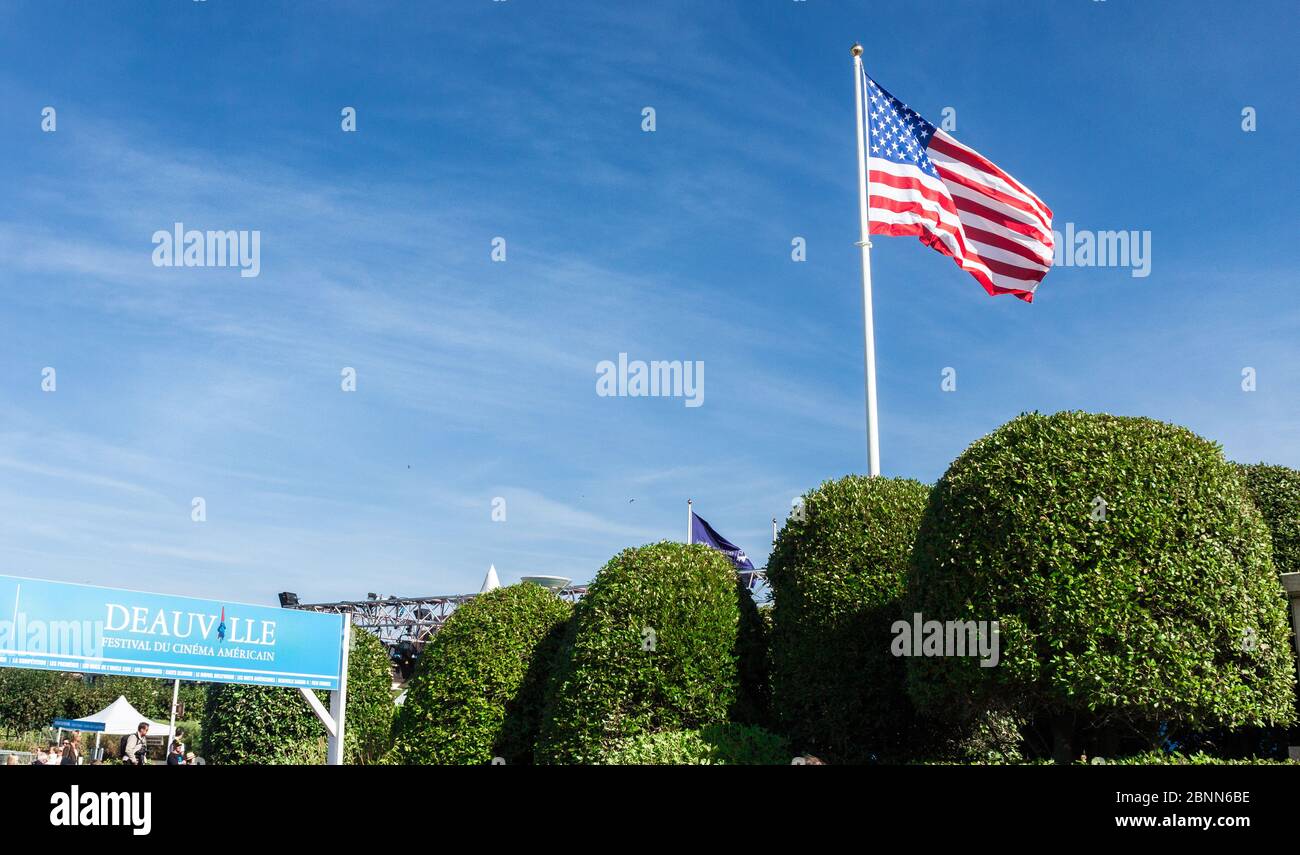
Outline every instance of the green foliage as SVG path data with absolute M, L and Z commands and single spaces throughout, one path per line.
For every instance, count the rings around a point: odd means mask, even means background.
M 962 717 L 992 709 L 1027 716 L 1051 716 L 1058 759 L 1073 757 L 1069 744 L 1076 728 L 1100 724 L 1136 729 L 1161 721 L 1184 725 L 1246 725 L 1290 720 L 1295 677 L 1284 598 L 1272 567 L 1269 536 L 1236 471 L 1225 462 L 1218 446 L 1182 428 L 1148 419 L 1068 412 L 1022 415 L 967 448 L 934 488 L 919 532 L 909 584 L 910 608 L 933 620 L 999 621 L 1001 662 L 987 669 L 970 657 L 909 658 L 909 692 L 924 712 Z
M 969 764 L 1015 764 L 1023 761 L 1021 729 L 1026 725 L 1023 720 L 1007 714 L 986 710 L 955 727 L 951 723 L 946 727 L 936 727 L 937 735 L 930 743 L 937 745 L 938 756 Z
M 836 763 L 896 760 L 916 750 L 919 726 L 905 691 L 905 664 L 890 653 L 891 625 L 900 616 L 909 556 L 929 492 L 927 487 L 913 480 L 850 476 L 823 484 L 805 496 L 778 536 L 767 570 L 774 601 L 771 642 L 773 707 L 780 730 L 790 735 L 795 747 Z
M 1201 752 L 1182 753 L 1159 750 L 1152 750 L 1138 754 L 1115 756 L 1083 756 L 1071 762 L 1075 766 L 1091 765 L 1096 766 L 1115 765 L 1128 766 L 1151 765 L 1224 765 L 1228 766 L 1247 765 L 1300 765 L 1300 761 L 1259 758 L 1235 758 L 1227 759 Z M 1052 760 L 1045 758 L 1023 760 L 974 760 L 964 761 L 942 760 L 925 762 L 920 765 L 1016 765 L 1037 766 L 1050 764 Z
M 1300 471 L 1281 466 L 1261 464 L 1238 465 L 1238 469 L 1254 502 L 1270 530 L 1273 550 L 1273 562 L 1278 573 L 1300 573 Z
M 204 719 L 202 756 L 213 765 L 272 765 L 302 762 L 315 757 L 314 747 L 322 738 L 325 731 L 297 689 L 230 684 L 215 684 L 209 688 Z M 323 763 L 324 752 L 319 755 Z
M 395 724 L 395 743 L 385 762 L 412 764 L 484 764 L 499 756 L 511 764 L 530 762 L 539 724 L 545 684 L 559 640 L 573 607 L 548 590 L 529 582 L 484 592 L 456 610 L 446 624 L 423 650 Z
M 1152 751 L 1136 755 L 1113 758 L 1097 757 L 1075 761 L 1077 765 L 1300 765 L 1300 761 L 1276 760 L 1252 758 L 1248 759 L 1225 759 L 1203 753 L 1184 754 L 1176 752 Z
M 271 756 L 265 761 L 265 765 L 286 766 L 312 766 L 325 765 L 327 761 L 328 747 L 327 737 L 322 730 L 315 738 L 289 744 L 281 751 Z
M 208 688 L 200 741 L 186 734 L 192 750 L 213 764 L 242 765 L 297 765 L 325 763 L 326 753 L 325 730 L 298 689 L 214 683 Z M 348 672 L 348 693 L 344 740 L 344 761 L 351 764 L 374 763 L 388 744 L 392 716 L 391 669 L 389 657 L 377 638 L 353 627 Z M 317 696 L 328 708 L 328 693 L 318 692 Z
M 26 732 L 18 732 L 4 735 L 0 735 L 0 750 L 23 752 L 34 754 L 47 745 L 51 734 L 46 731 L 30 731 Z
M 770 609 L 760 609 L 749 591 L 742 589 L 737 594 L 740 619 L 735 648 L 739 680 L 737 698 L 728 715 L 732 721 L 750 725 L 769 726 L 771 722 Z
M 80 690 L 80 681 L 58 672 L 29 669 L 0 668 L 0 729 L 13 732 L 33 731 L 49 727 L 55 718 L 65 717 L 75 706 L 71 701 Z
M 101 675 L 90 678 L 78 694 L 77 704 L 79 715 L 89 714 L 104 708 L 121 696 L 126 698 L 143 716 L 152 720 L 166 722 L 170 720 L 170 711 L 173 688 L 173 681 L 147 678 L 137 678 L 113 675 Z M 201 706 L 197 713 L 201 714 Z M 193 712 L 187 708 L 187 713 Z
M 374 634 L 353 627 L 352 646 L 349 652 L 349 669 L 347 707 L 345 733 L 345 760 L 351 764 L 368 764 L 376 762 L 391 747 L 394 712 L 391 659 L 382 642 Z
M 741 667 L 761 666 L 763 656 L 754 654 L 754 644 L 761 643 L 758 613 L 748 592 L 739 586 L 734 567 L 721 553 L 706 546 L 663 542 L 623 551 L 604 566 L 577 607 L 551 682 L 537 753 L 540 763 L 597 763 L 617 743 L 640 734 L 669 730 L 688 730 L 727 721 L 729 714 L 743 715 L 753 712 L 762 695 L 761 676 Z
M 606 754 L 602 762 L 611 765 L 787 765 L 793 762 L 788 743 L 784 738 L 758 727 L 739 724 L 716 724 L 693 730 L 677 731 L 644 732 L 623 741 Z
M 183 740 L 185 744 L 187 753 L 191 752 L 201 756 L 201 750 L 203 743 L 203 728 L 200 720 L 177 720 L 176 725 L 177 731 L 183 734 Z M 115 743 L 121 740 L 113 739 Z M 112 748 L 116 750 L 116 744 Z
M 52 671 L 2 668 L 0 672 L 0 731 L 22 731 L 48 728 L 55 718 L 80 718 L 105 708 L 120 696 L 124 697 L 147 718 L 164 722 L 169 720 L 173 685 L 171 681 L 110 675 L 89 677 Z M 202 715 L 206 686 L 182 682 L 180 692 L 181 701 L 187 701 L 187 716 L 198 717 Z

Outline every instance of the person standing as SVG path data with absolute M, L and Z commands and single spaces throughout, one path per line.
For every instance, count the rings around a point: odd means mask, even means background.
M 146 765 L 148 722 L 140 722 L 135 733 L 128 735 L 122 742 L 122 763 L 130 765 Z
M 171 766 L 185 765 L 184 760 L 184 747 L 182 742 L 178 739 L 174 739 L 171 743 L 169 752 L 166 761 L 166 765 Z
M 81 752 L 80 743 L 80 733 L 74 730 L 65 742 L 61 761 L 60 765 L 79 765 Z

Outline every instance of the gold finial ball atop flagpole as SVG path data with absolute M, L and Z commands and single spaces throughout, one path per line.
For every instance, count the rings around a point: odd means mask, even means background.
M 851 54 L 856 57 L 860 57 L 863 53 L 863 48 L 861 44 L 855 43 L 851 48 Z

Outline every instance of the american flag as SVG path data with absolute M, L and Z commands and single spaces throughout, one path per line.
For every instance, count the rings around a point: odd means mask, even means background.
M 921 242 L 950 257 L 980 283 L 990 295 L 1009 293 L 1031 303 L 1034 292 L 1053 262 L 1052 212 L 1035 194 L 984 157 L 935 126 L 864 74 L 868 101 L 867 112 L 870 235 L 917 235 Z

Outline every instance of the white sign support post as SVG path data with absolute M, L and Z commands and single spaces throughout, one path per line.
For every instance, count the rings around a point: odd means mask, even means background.
M 174 682 L 169 725 L 170 733 L 168 740 L 168 753 L 170 756 L 170 743 L 176 739 L 176 727 L 177 709 L 179 701 L 179 690 L 180 680 L 176 679 Z
M 330 707 L 328 712 L 312 689 L 300 688 L 299 690 L 306 701 L 325 728 L 328 734 L 327 753 L 327 765 L 344 765 L 344 745 L 347 684 L 352 627 L 350 617 L 344 614 L 344 626 L 342 636 L 341 671 L 338 689 L 330 692 Z

